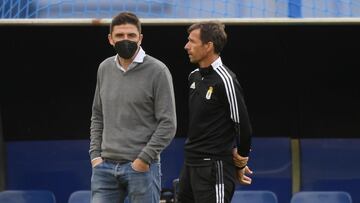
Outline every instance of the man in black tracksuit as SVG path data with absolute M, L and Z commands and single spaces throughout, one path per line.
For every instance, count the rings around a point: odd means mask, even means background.
M 236 179 L 243 184 L 251 184 L 251 178 L 246 175 L 252 173 L 247 164 L 251 141 L 251 127 L 241 87 L 237 79 L 235 74 L 224 65 L 221 60 L 220 54 L 226 42 L 226 34 L 224 30 L 224 25 L 218 22 L 211 21 L 205 22 L 197 23 L 189 27 L 188 31 L 189 35 L 185 48 L 190 58 L 190 62 L 198 64 L 199 68 L 190 73 L 189 78 L 189 127 L 188 138 L 185 144 L 185 162 L 180 177 L 178 200 L 182 203 L 230 203 L 234 192 Z

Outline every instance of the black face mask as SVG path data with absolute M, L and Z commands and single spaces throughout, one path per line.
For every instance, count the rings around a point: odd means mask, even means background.
M 137 47 L 137 42 L 132 41 L 128 40 L 124 40 L 116 42 L 114 47 L 116 51 L 120 57 L 126 59 L 130 59 L 134 55 L 137 50 L 138 46 Z

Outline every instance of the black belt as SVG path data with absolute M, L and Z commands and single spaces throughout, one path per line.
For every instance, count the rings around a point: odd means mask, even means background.
M 105 162 L 109 162 L 115 164 L 123 164 L 131 162 L 129 161 L 123 161 L 111 159 L 103 157 L 102 158 Z

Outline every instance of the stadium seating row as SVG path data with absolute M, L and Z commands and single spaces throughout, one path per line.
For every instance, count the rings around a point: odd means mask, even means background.
M 81 190 L 90 190 L 91 167 L 89 161 L 88 150 L 89 140 L 61 140 L 57 141 L 11 141 L 6 143 L 6 190 L 48 190 L 54 192 L 57 203 L 66 203 L 71 192 Z M 301 171 L 299 191 L 345 191 L 350 194 L 354 202 L 360 202 L 360 194 L 357 189 L 360 182 L 360 150 L 360 139 L 300 139 L 300 165 L 297 169 Z M 292 197 L 293 191 L 293 170 L 291 144 L 290 138 L 254 138 L 249 165 L 254 171 L 253 184 L 249 186 L 237 186 L 237 190 L 243 191 L 247 190 L 256 191 L 270 190 L 276 194 L 279 203 L 288 203 Z M 183 162 L 183 152 L 184 138 L 176 138 L 163 152 L 161 157 L 162 171 L 162 186 L 164 194 L 173 189 L 173 180 L 178 178 Z
M 341 191 L 313 191 L 309 192 L 299 192 L 294 194 L 291 199 L 290 203 L 325 203 L 323 202 L 330 203 L 352 203 L 352 199 L 349 193 Z M 268 191 L 236 191 L 233 198 L 231 203 L 245 203 L 243 202 L 250 203 L 278 203 L 277 197 L 274 192 Z
M 0 203 L 56 203 L 56 200 L 55 195 L 53 192 L 46 190 L 8 190 L 0 192 Z M 71 194 L 68 200 L 68 203 L 90 203 L 91 195 L 90 191 L 84 191 L 86 190 L 82 191 L 76 191 Z
M 56 203 L 55 196 L 51 191 L 43 190 L 29 190 L 27 191 L 23 190 L 10 190 L 6 191 L 0 192 L 0 203 Z M 348 192 L 338 191 L 328 191 L 326 192 L 314 191 L 312 192 L 299 192 L 293 195 L 290 202 L 291 203 L 352 203 L 351 197 Z M 270 191 L 236 191 L 234 195 L 231 203 L 278 203 L 278 200 L 276 194 Z M 91 192 L 88 190 L 83 190 L 81 191 L 76 191 L 71 194 L 68 200 L 68 203 L 90 203 L 91 196 Z

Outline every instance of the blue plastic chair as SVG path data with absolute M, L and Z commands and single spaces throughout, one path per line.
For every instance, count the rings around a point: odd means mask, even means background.
M 277 197 L 275 193 L 270 191 L 242 191 L 236 190 L 234 193 L 231 203 L 277 203 L 278 201 Z
M 52 191 L 42 190 L 6 190 L 1 192 L 0 193 L 0 203 L 56 203 L 55 196 Z
M 91 201 L 91 191 L 89 190 L 80 190 L 72 193 L 69 198 L 68 203 L 90 203 Z M 127 197 L 124 202 L 125 203 L 129 203 L 129 201 Z M 1 201 L 0 203 L 2 203 Z
M 68 203 L 90 203 L 91 199 L 91 191 L 89 190 L 78 190 L 80 191 L 76 191 L 72 193 L 71 194 L 69 198 Z
M 303 191 L 294 194 L 291 200 L 291 203 L 352 203 L 352 200 L 350 194 L 346 192 L 340 191 L 311 191 L 307 192 Z

